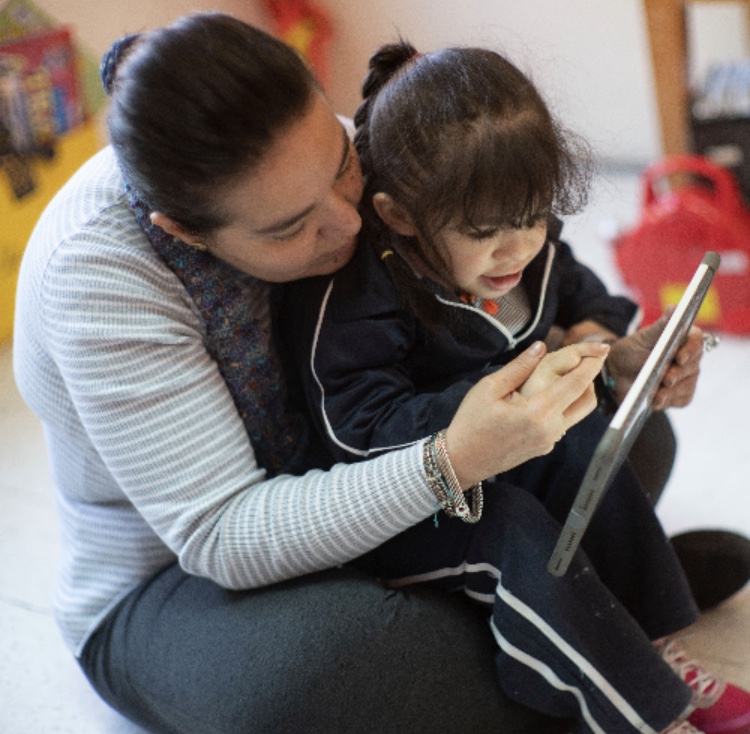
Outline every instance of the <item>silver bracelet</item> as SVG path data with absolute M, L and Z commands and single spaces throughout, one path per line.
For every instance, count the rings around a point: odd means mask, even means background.
M 481 517 L 483 506 L 483 494 L 481 482 L 464 491 L 461 488 L 451 463 L 447 448 L 445 432 L 440 431 L 429 438 L 424 444 L 423 457 L 424 468 L 428 483 L 443 510 L 451 517 L 457 517 L 468 523 L 476 523 Z M 467 495 L 471 495 L 471 507 L 467 501 Z

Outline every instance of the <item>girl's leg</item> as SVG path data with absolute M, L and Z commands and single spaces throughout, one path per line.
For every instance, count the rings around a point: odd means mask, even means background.
M 626 608 L 652 640 L 682 629 L 695 622 L 698 613 L 680 561 L 664 533 L 650 501 L 627 461 L 599 504 L 583 538 L 582 546 L 604 584 Z M 529 491 L 541 501 L 551 516 L 562 524 L 566 519 L 597 444 L 607 425 L 607 418 L 595 412 L 571 430 L 550 455 L 536 459 L 504 476 L 508 481 Z
M 483 614 L 464 600 L 425 589 L 392 591 L 353 570 L 337 569 L 251 592 L 228 591 L 171 566 L 129 595 L 108 617 L 86 647 L 80 663 L 98 693 L 115 708 L 152 732 L 199 734 L 287 733 L 326 734 L 337 732 L 365 734 L 433 732 L 478 734 L 567 731 L 557 720 L 548 719 L 505 698 L 496 683 L 494 665 L 495 645 Z
M 683 712 L 690 701 L 691 692 L 654 650 L 648 635 L 601 581 L 584 553 L 578 553 L 565 577 L 551 576 L 545 568 L 561 528 L 537 499 L 524 490 L 502 483 L 487 489 L 483 519 L 475 527 L 440 515 L 438 528 L 428 520 L 357 561 L 359 567 L 387 578 L 396 586 L 424 583 L 446 589 L 464 589 L 466 594 L 491 607 L 491 629 L 499 647 L 498 662 L 500 684 L 510 697 L 543 713 L 577 719 L 577 731 L 612 734 L 661 731 Z M 685 614 L 668 603 L 665 619 L 670 611 L 680 624 Z

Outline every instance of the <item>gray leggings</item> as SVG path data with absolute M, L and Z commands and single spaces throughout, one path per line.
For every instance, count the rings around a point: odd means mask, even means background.
M 464 734 L 565 732 L 562 720 L 547 719 L 506 699 L 498 688 L 494 665 L 496 650 L 485 614 L 464 599 L 425 589 L 387 590 L 373 580 L 349 569 L 335 569 L 255 591 L 235 592 L 225 590 L 206 580 L 189 576 L 172 565 L 130 594 L 107 619 L 87 644 L 79 663 L 95 689 L 115 709 L 150 731 L 174 734 L 290 734 L 406 734 L 421 732 Z

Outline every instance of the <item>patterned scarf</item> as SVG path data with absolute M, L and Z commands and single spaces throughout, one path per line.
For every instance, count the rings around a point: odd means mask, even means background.
M 301 414 L 291 411 L 285 403 L 285 391 L 279 361 L 274 349 L 269 349 L 262 333 L 263 327 L 251 313 L 251 305 L 245 292 L 256 280 L 209 254 L 198 250 L 168 234 L 150 221 L 150 210 L 130 184 L 126 182 L 129 203 L 139 224 L 155 250 L 174 274 L 178 277 L 197 306 L 206 328 L 208 351 L 217 363 L 245 426 L 259 464 L 272 476 L 281 472 L 296 473 L 308 468 L 301 463 L 306 454 L 309 432 L 307 422 Z

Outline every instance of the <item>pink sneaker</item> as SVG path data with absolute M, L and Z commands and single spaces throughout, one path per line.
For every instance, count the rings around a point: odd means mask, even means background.
M 697 729 L 688 721 L 682 721 L 682 722 L 673 724 L 669 727 L 661 732 L 661 734 L 705 734 Z
M 727 684 L 724 692 L 714 704 L 706 708 L 697 708 L 689 717 L 690 722 L 701 729 L 706 734 L 750 734 L 750 694 L 746 691 L 731 684 Z
M 676 639 L 655 645 L 662 657 L 682 680 L 694 690 L 688 722 L 705 734 L 750 734 L 750 693 L 736 686 L 727 683 L 717 676 L 704 669 L 698 662 L 690 658 L 680 646 Z

